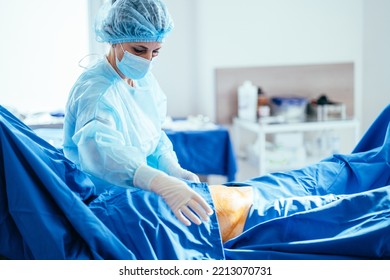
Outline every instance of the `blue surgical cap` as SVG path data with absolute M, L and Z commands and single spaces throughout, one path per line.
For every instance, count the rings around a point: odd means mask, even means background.
M 173 28 L 173 22 L 165 4 L 160 0 L 119 0 L 115 1 L 108 1 L 102 6 L 96 18 L 95 27 L 96 39 L 100 42 L 106 42 L 112 44 L 127 42 L 162 42 L 166 36 Z

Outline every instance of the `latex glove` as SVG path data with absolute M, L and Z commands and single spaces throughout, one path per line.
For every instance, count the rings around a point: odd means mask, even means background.
M 174 177 L 165 175 L 157 175 L 151 182 L 150 186 L 152 191 L 162 196 L 167 204 L 168 204 L 175 215 L 181 222 L 187 226 L 191 225 L 191 221 L 199 226 L 203 221 L 208 221 L 210 217 L 207 217 L 213 213 L 213 211 L 203 198 L 182 181 Z
M 199 177 L 195 174 L 187 170 L 180 167 L 179 167 L 175 169 L 171 172 L 171 175 L 175 177 L 180 178 L 194 182 L 195 182 L 199 183 L 200 181 Z
M 136 171 L 134 179 L 134 185 L 141 188 L 153 191 L 161 196 L 172 210 L 174 214 L 184 225 L 189 226 L 192 222 L 199 225 L 204 221 L 209 221 L 209 215 L 213 215 L 213 211 L 211 208 L 203 198 L 182 181 L 174 177 L 166 175 L 165 173 L 147 166 L 141 166 Z
M 172 176 L 190 181 L 197 182 L 199 183 L 200 181 L 199 177 L 195 174 L 194 173 L 182 168 L 179 164 L 178 162 L 167 156 L 164 156 L 159 159 L 159 168 L 169 175 Z

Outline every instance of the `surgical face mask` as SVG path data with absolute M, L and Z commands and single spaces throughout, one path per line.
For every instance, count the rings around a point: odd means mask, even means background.
M 116 64 L 121 73 L 128 78 L 135 80 L 141 79 L 141 78 L 145 77 L 151 68 L 151 63 L 152 61 L 136 55 L 124 50 L 122 44 L 121 46 L 124 53 L 124 54 L 121 61 L 119 61 L 117 55 L 116 58 Z

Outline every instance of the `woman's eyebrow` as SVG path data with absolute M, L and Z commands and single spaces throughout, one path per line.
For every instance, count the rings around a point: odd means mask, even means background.
M 148 50 L 150 49 L 146 46 L 142 45 L 135 45 L 134 47 L 138 48 L 142 48 L 144 50 Z M 160 48 L 162 47 L 157 47 L 159 48 L 153 49 L 154 51 L 162 49 Z
M 147 49 L 149 48 L 143 45 L 134 45 L 134 47 L 141 48 L 145 50 L 149 50 Z

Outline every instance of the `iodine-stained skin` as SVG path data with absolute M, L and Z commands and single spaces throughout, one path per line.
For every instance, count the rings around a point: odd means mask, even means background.
M 223 242 L 224 242 L 237 236 L 243 232 L 244 227 L 249 210 L 253 203 L 253 191 L 252 187 L 229 187 L 221 185 L 211 185 L 210 190 L 213 200 Z

